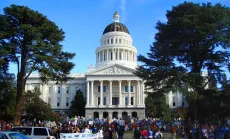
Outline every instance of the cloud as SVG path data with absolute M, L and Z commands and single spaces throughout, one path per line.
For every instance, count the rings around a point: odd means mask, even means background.
M 122 19 L 122 22 L 125 23 L 126 21 L 126 0 L 121 0 L 121 2 L 120 6 L 122 17 L 121 15 Z

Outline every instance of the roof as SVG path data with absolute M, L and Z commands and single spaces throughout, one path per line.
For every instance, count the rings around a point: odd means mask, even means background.
M 104 29 L 103 36 L 105 33 L 117 31 L 118 32 L 124 32 L 130 34 L 126 26 L 123 24 L 119 22 L 114 22 L 110 24 Z

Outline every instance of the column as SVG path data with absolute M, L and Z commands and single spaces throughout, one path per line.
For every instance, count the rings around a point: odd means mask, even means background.
M 131 103 L 131 98 L 130 85 L 131 81 L 129 79 L 128 84 L 128 104 L 130 107 Z
M 118 60 L 120 60 L 120 58 L 119 47 L 117 52 L 118 54 Z
M 100 83 L 100 106 L 104 105 L 103 104 L 103 80 L 101 80 Z
M 115 60 L 115 49 L 111 49 L 113 50 L 113 59 L 111 60 Z
M 96 62 L 98 62 L 98 51 L 96 54 Z
M 109 83 L 110 81 L 110 89 L 109 98 L 110 96 L 109 100 L 110 98 L 109 102 L 109 105 L 112 106 L 112 81 L 110 79 Z
M 94 85 L 94 81 L 91 81 L 91 105 L 94 105 L 94 96 L 93 98 L 94 94 L 93 96 L 94 92 L 93 94 L 94 89 L 93 91 Z
M 119 105 L 122 105 L 122 101 L 121 88 L 121 82 L 123 81 L 119 80 Z
M 104 53 L 104 49 L 102 52 L 102 61 L 105 61 Z
M 144 96 L 145 92 L 145 88 L 144 81 L 142 81 L 142 105 L 145 105 L 145 97 Z
M 89 81 L 87 81 L 87 105 L 89 105 L 89 89 L 90 89 L 89 85 Z
M 137 90 L 137 94 L 138 100 L 137 104 L 140 105 L 140 81 L 138 79 L 137 83 L 138 82 Z

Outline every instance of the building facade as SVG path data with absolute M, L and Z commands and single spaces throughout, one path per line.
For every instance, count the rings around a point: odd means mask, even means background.
M 54 81 L 50 81 L 47 85 L 40 82 L 38 74 L 31 74 L 26 83 L 26 90 L 31 90 L 36 87 L 40 88 L 42 93 L 41 98 L 45 101 L 50 104 L 53 110 L 59 113 L 62 113 L 69 110 L 71 101 L 74 99 L 76 92 L 80 89 L 83 93 L 86 103 L 85 110 L 86 108 L 85 118 L 91 118 L 95 117 L 102 118 L 115 118 L 134 117 L 145 118 L 145 98 L 146 96 L 144 92 L 145 88 L 143 80 L 135 75 L 133 73 L 137 67 L 137 49 L 132 44 L 132 38 L 130 35 L 129 31 L 125 25 L 119 22 L 119 16 L 117 12 L 113 16 L 113 22 L 106 27 L 100 40 L 100 46 L 96 48 L 95 54 L 96 56 L 96 66 L 90 66 L 85 74 L 71 74 L 72 79 L 63 84 L 58 84 Z M 167 96 L 167 102 L 171 108 L 181 105 L 173 100 L 176 96 L 177 102 L 182 102 L 181 98 L 184 98 L 178 93 L 173 95 L 169 93 Z

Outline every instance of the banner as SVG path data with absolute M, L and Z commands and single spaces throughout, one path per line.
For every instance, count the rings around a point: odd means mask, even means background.
M 79 133 L 61 133 L 60 135 L 60 139 L 98 139 L 99 138 L 99 134 L 98 133 L 96 134 Z

